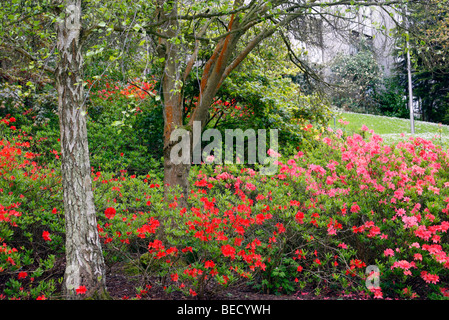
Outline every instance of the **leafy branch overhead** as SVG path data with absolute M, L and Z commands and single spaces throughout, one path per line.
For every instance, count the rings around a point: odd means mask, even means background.
M 179 22 L 175 37 L 184 46 L 191 48 L 199 41 L 206 46 L 219 44 L 221 40 L 231 37 L 243 41 L 242 36 L 252 29 L 258 33 L 251 39 L 246 39 L 245 44 L 239 51 L 240 55 L 233 60 L 227 74 L 257 45 L 280 29 L 287 26 L 296 20 L 303 20 L 319 18 L 331 18 L 337 16 L 341 19 L 350 18 L 351 14 L 345 11 L 365 6 L 380 6 L 389 8 L 401 5 L 404 1 L 251 1 L 247 3 L 240 1 L 198 1 L 194 3 L 179 1 L 165 1 L 163 8 L 158 8 L 158 1 L 110 1 L 105 3 L 97 0 L 88 0 L 83 2 L 83 23 L 81 33 L 81 40 L 86 42 L 89 37 L 103 38 L 107 35 L 135 33 L 145 38 L 154 37 L 153 42 L 157 43 L 162 39 L 171 39 L 164 27 L 172 18 Z M 14 48 L 27 59 L 37 61 L 42 57 L 54 53 L 51 40 L 55 39 L 50 26 L 61 16 L 61 3 L 49 0 L 30 0 L 25 7 L 19 2 L 4 2 L 0 5 L 3 13 L 2 19 L 6 22 L 0 28 L 0 34 L 4 35 L 3 44 Z M 41 57 L 28 54 L 26 52 L 34 52 L 27 43 L 18 40 L 21 35 L 33 33 L 46 42 L 40 47 Z M 47 63 L 40 63 L 41 68 L 49 72 L 53 70 L 54 62 L 46 60 Z M 177 11 L 168 16 L 164 13 L 174 3 L 177 7 Z M 233 16 L 238 21 L 229 28 L 229 23 Z M 102 47 L 108 46 L 103 42 Z

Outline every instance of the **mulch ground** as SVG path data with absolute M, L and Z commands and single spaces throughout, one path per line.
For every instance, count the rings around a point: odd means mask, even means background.
M 258 292 L 247 285 L 241 285 L 237 287 L 229 288 L 224 291 L 218 291 L 211 287 L 204 295 L 203 300 L 337 300 L 366 300 L 367 296 L 353 295 L 342 295 L 336 292 L 323 292 L 319 297 L 309 290 L 299 291 L 291 295 L 281 294 L 269 294 Z M 107 274 L 107 289 L 112 298 L 118 300 L 135 298 L 137 293 L 136 288 L 139 287 L 145 288 L 139 280 L 139 277 L 129 275 L 119 267 L 115 267 Z M 140 299 L 145 300 L 198 300 L 198 297 L 185 296 L 184 294 L 178 291 L 167 293 L 160 284 L 159 286 L 150 280 L 151 287 Z
M 187 296 L 178 291 L 167 292 L 159 282 L 155 279 L 149 279 L 145 283 L 140 275 L 131 275 L 120 265 L 118 264 L 107 271 L 106 282 L 108 292 L 113 300 L 129 300 L 137 298 L 141 300 L 189 301 L 196 300 L 200 300 L 198 296 Z M 242 283 L 240 285 L 224 289 L 220 286 L 207 288 L 201 300 L 237 300 L 241 301 L 250 300 L 333 300 L 372 300 L 370 296 L 355 294 L 344 294 L 334 291 L 322 291 L 320 295 L 315 295 L 313 288 L 307 288 L 289 295 L 277 293 L 270 294 L 259 292 L 250 286 Z M 61 280 L 64 274 L 65 266 L 63 259 L 58 259 L 55 268 L 53 268 L 51 278 L 57 280 Z M 5 288 L 8 277 L 4 276 L 0 276 L 0 295 Z M 146 284 L 152 285 L 144 294 L 139 294 L 137 288 L 147 289 Z M 61 292 L 61 281 L 55 281 L 57 287 L 55 292 Z M 58 293 L 53 298 L 58 300 Z

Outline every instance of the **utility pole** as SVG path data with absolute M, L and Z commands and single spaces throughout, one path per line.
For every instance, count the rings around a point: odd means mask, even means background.
M 407 4 L 405 4 L 405 14 L 404 19 L 406 19 L 406 46 L 407 62 L 408 84 L 408 92 L 409 100 L 408 105 L 409 103 L 410 117 L 410 122 L 411 134 L 415 134 L 414 120 L 413 99 L 413 89 L 412 84 L 411 65 L 410 48 L 409 39 L 409 32 L 408 30 L 409 26 L 408 19 Z

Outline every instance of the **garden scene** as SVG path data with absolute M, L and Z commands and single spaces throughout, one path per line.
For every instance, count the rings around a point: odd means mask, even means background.
M 446 0 L 416 1 L 227 1 L 185 1 L 11 0 L 0 5 L 0 301 L 14 300 L 449 300 L 449 65 L 446 59 L 449 47 L 449 11 Z M 342 50 L 338 52 L 329 40 L 338 42 Z

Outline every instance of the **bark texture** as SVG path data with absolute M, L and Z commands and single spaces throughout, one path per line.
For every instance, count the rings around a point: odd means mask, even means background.
M 57 26 L 57 47 L 60 55 L 55 74 L 57 83 L 61 149 L 62 155 L 62 176 L 66 234 L 66 267 L 63 290 L 66 299 L 76 299 L 88 297 L 103 298 L 106 294 L 104 259 L 98 234 L 92 186 L 86 123 L 86 111 L 84 105 L 84 95 L 81 75 L 83 64 L 80 42 L 81 21 L 81 0 L 63 0 L 64 19 Z M 76 295 L 76 289 L 80 286 L 84 286 L 88 289 L 86 295 Z

